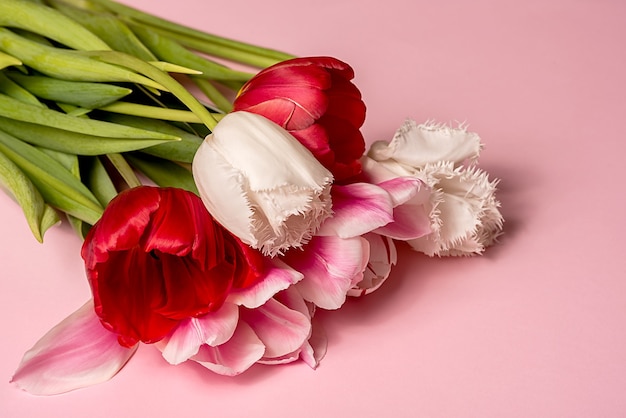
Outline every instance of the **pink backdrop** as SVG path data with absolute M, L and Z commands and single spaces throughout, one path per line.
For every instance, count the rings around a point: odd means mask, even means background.
M 623 126 L 626 109 L 626 3 L 615 0 L 476 0 L 398 0 L 374 1 L 320 0 L 306 4 L 284 0 L 209 2 L 202 0 L 124 0 L 129 4 L 205 30 L 303 55 L 332 55 L 351 63 L 369 109 L 364 132 L 369 141 L 389 138 L 407 116 L 419 121 L 464 122 L 486 142 L 480 166 L 501 179 L 499 195 L 506 220 L 506 236 L 482 258 L 432 259 L 402 250 L 398 267 L 383 288 L 365 299 L 350 301 L 342 310 L 321 314 L 329 339 L 329 353 L 316 372 L 301 363 L 277 367 L 257 366 L 238 378 L 220 377 L 196 365 L 169 366 L 154 347 L 143 346 L 123 371 L 110 382 L 60 396 L 41 398 L 21 392 L 8 382 L 24 351 L 51 327 L 83 303 L 90 296 L 79 255 L 80 243 L 66 224 L 49 232 L 43 246 L 32 238 L 18 206 L 2 193 L 0 197 L 0 317 L 2 333 L 0 382 L 0 417 L 155 417 L 228 416 L 317 417 L 329 416 L 512 417 L 622 417 L 626 415 L 626 229 L 622 163 L 626 149 Z

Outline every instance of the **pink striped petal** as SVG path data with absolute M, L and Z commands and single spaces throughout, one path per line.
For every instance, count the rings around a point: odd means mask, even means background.
M 338 309 L 345 302 L 347 291 L 362 279 L 364 270 L 369 258 L 369 244 L 365 239 L 358 237 L 344 239 L 331 236 L 325 237 L 315 236 L 302 251 L 291 251 L 284 256 L 284 260 L 293 267 L 304 274 L 304 279 L 295 285 L 305 299 L 324 309 Z
M 265 346 L 257 336 L 250 326 L 243 322 L 239 322 L 237 327 L 232 337 L 225 343 L 215 347 L 207 345 L 201 346 L 199 352 L 190 359 L 195 361 L 210 370 L 221 375 L 232 376 L 240 374 L 249 368 L 263 356 L 265 350 Z
M 278 292 L 285 289 L 301 280 L 303 275 L 281 261 L 277 259 L 273 259 L 265 277 L 261 279 L 254 285 L 244 289 L 233 289 L 227 298 L 227 302 L 242 306 L 249 308 L 255 308 L 260 306 L 266 302 Z
M 392 212 L 393 206 L 391 198 L 385 190 L 375 185 L 367 183 L 354 183 L 342 186 L 334 184 L 331 190 L 333 216 L 325 220 L 316 235 L 327 236 L 333 235 L 342 238 L 355 237 L 385 225 L 393 220 Z
M 159 342 L 155 344 L 162 352 L 163 357 L 171 364 L 179 364 L 187 360 L 198 353 L 201 346 L 205 344 L 212 346 L 216 346 L 224 343 L 232 337 L 235 331 L 239 317 L 237 306 L 226 302 L 218 311 L 207 314 L 197 318 L 190 318 L 180 322 L 176 329 L 170 335 Z
M 321 361 L 325 357 L 327 350 L 327 336 L 319 321 L 314 319 L 313 322 L 312 335 L 302 348 L 300 353 L 300 357 L 307 365 L 313 369 L 316 369 Z
M 405 203 L 417 195 L 420 190 L 427 187 L 422 181 L 414 177 L 398 177 L 375 184 L 387 192 L 391 198 L 394 207 Z
M 264 357 L 280 357 L 299 349 L 309 336 L 311 328 L 310 319 L 305 315 L 300 312 L 291 309 L 274 299 L 270 299 L 267 303 L 260 307 L 255 309 L 241 309 L 241 319 L 250 325 L 256 334 L 266 347 Z
M 36 395 L 49 395 L 58 394 L 104 382 L 112 378 L 126 363 L 135 352 L 137 347 L 129 348 L 122 347 L 118 342 L 117 335 L 105 329 L 94 312 L 92 299 L 49 331 L 26 353 L 12 379 L 23 390 Z
M 432 232 L 430 218 L 425 206 L 423 205 L 404 204 L 394 208 L 393 213 L 394 221 L 380 228 L 374 230 L 375 233 L 399 240 L 410 240 L 426 236 Z

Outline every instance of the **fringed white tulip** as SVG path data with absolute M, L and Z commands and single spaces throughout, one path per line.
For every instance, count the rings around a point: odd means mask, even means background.
M 500 204 L 495 195 L 497 180 L 490 181 L 487 174 L 475 167 L 481 148 L 480 139 L 476 134 L 468 132 L 462 127 L 456 129 L 434 124 L 417 125 L 414 121 L 408 120 L 396 133 L 391 142 L 375 142 L 367 155 L 395 174 L 401 176 L 411 175 L 418 178 L 428 185 L 431 191 L 428 208 L 432 233 L 419 238 L 408 240 L 409 244 L 416 250 L 431 256 L 462 255 L 480 254 L 502 233 L 503 219 L 499 210 Z
M 298 247 L 309 241 L 324 220 L 331 215 L 330 189 L 333 179 L 332 174 L 315 159 L 312 154 L 284 129 L 262 116 L 238 110 L 225 116 L 198 149 L 193 162 L 193 175 L 204 204 L 216 220 L 246 243 L 272 257 L 291 247 Z

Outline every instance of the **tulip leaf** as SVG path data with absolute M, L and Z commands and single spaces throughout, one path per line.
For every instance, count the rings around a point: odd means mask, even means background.
M 1 93 L 0 95 L 0 115 L 6 118 L 60 129 L 84 134 L 108 138 L 147 138 L 169 140 L 177 140 L 177 137 L 157 132 L 140 129 L 92 119 L 75 117 L 50 109 L 43 108 L 21 102 Z
M 234 70 L 196 54 L 184 47 L 174 40 L 166 36 L 162 36 L 154 30 L 145 26 L 135 24 L 130 27 L 143 43 L 160 59 L 164 61 L 173 63 L 196 70 L 203 77 L 218 80 L 223 80 L 248 81 L 254 74 Z
M 46 202 L 62 211 L 79 218 L 91 224 L 95 223 L 102 214 L 102 206 L 85 185 L 60 163 L 48 155 L 34 147 L 0 130 L 0 150 L 27 175 L 40 192 Z
M 0 150 L 0 182 L 8 191 L 21 207 L 27 222 L 34 236 L 39 242 L 43 242 L 43 237 L 46 231 L 52 226 L 60 222 L 60 218 L 55 210 L 45 203 L 41 194 L 25 174 Z
M 12 56 L 0 51 L 0 70 L 12 66 L 17 66 L 22 65 L 22 62 L 18 59 Z
M 79 22 L 86 28 L 95 34 L 108 44 L 114 50 L 124 52 L 135 56 L 146 61 L 154 60 L 157 58 L 141 42 L 125 23 L 119 19 L 103 10 L 99 10 L 92 12 L 70 5 L 65 1 L 48 0 L 49 4 L 64 14 Z
M 84 177 L 84 182 L 98 200 L 103 207 L 106 207 L 112 198 L 113 199 L 118 193 L 114 184 L 102 162 L 99 157 L 93 157 L 86 160 L 85 162 Z
M 129 82 L 141 84 L 157 89 L 166 90 L 162 85 L 129 69 L 92 59 L 83 51 L 64 49 L 42 44 L 19 35 L 5 28 L 0 27 L 0 50 L 13 56 L 21 61 L 26 65 L 46 75 L 64 80 L 81 81 L 114 82 Z
M 0 91 L 8 96 L 25 103 L 30 104 L 41 107 L 45 106 L 38 100 L 36 96 L 29 91 L 13 81 L 3 72 L 0 72 Z
M 163 86 L 184 104 L 211 130 L 218 123 L 212 115 L 187 89 L 167 73 L 162 71 L 150 64 L 135 57 L 115 51 L 95 51 L 88 54 L 91 56 L 105 63 L 113 64 L 133 70 L 153 80 Z
M 166 142 L 179 142 L 167 140 L 146 138 L 106 138 L 78 133 L 41 125 L 9 119 L 0 116 L 0 124 L 4 131 L 26 142 L 43 147 L 63 152 L 81 155 L 99 155 L 139 150 Z
M 107 154 L 108 159 L 126 183 L 131 188 L 140 186 L 141 184 L 140 180 L 137 177 L 131 166 L 129 165 L 124 156 L 120 154 L 115 153 L 113 154 Z
M 164 107 L 160 107 L 119 101 L 102 107 L 101 106 L 100 110 L 114 113 L 118 113 L 149 118 L 164 120 L 194 123 L 200 123 L 202 122 L 197 115 L 187 110 L 175 109 Z
M 0 5 L 0 26 L 15 27 L 24 29 L 54 40 L 74 49 L 83 50 L 101 50 L 110 49 L 107 44 L 83 26 L 55 9 L 31 1 L 21 0 L 1 0 Z
M 38 149 L 58 162 L 65 168 L 75 177 L 80 181 L 80 170 L 78 158 L 76 155 L 43 148 L 38 148 Z M 84 238 L 89 228 L 89 226 L 80 219 L 69 214 L 66 214 L 68 221 L 76 233 L 82 238 Z
M 164 187 L 176 187 L 198 194 L 198 191 L 193 178 L 192 174 L 189 169 L 170 161 L 151 156 L 134 153 L 126 156 L 128 160 L 134 167 L 159 186 Z
M 70 104 L 81 107 L 93 109 L 112 103 L 132 93 L 132 89 L 104 83 L 83 82 L 63 80 L 42 76 L 28 76 L 16 73 L 8 74 L 10 78 L 32 94 L 44 99 Z
M 142 129 L 157 131 L 179 137 L 181 140 L 178 142 L 168 141 L 157 145 L 142 149 L 142 152 L 169 160 L 187 163 L 191 163 L 196 152 L 203 140 L 200 136 L 188 132 L 171 124 L 161 120 L 138 117 L 119 114 L 107 114 L 104 118 L 108 121 Z
M 195 44 L 193 49 L 224 58 L 231 59 L 237 62 L 262 67 L 266 67 L 280 61 L 293 58 L 294 56 L 275 50 L 261 47 L 210 34 L 169 21 L 110 0 L 94 0 L 94 2 L 126 18 L 149 26 L 151 30 L 165 34 L 181 43 Z

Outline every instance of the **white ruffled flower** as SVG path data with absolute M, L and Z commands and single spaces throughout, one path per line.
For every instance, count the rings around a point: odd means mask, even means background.
M 418 124 L 408 119 L 396 133 L 391 142 L 375 142 L 367 155 L 383 165 L 388 169 L 398 175 L 411 175 L 420 179 L 432 189 L 428 205 L 432 232 L 425 236 L 407 241 L 413 248 L 430 256 L 463 255 L 481 254 L 502 233 L 503 219 L 499 211 L 500 204 L 495 196 L 496 186 L 499 180 L 490 181 L 487 174 L 475 167 L 481 148 L 480 138 L 463 127 L 455 128 L 432 124 Z
M 294 246 L 298 247 L 307 242 L 331 212 L 330 188 L 333 180 L 332 174 L 317 161 L 310 152 L 285 130 L 264 117 L 247 112 L 237 111 L 225 116 L 200 146 L 193 160 L 193 173 L 195 181 L 205 206 L 217 221 L 244 242 L 272 256 Z

